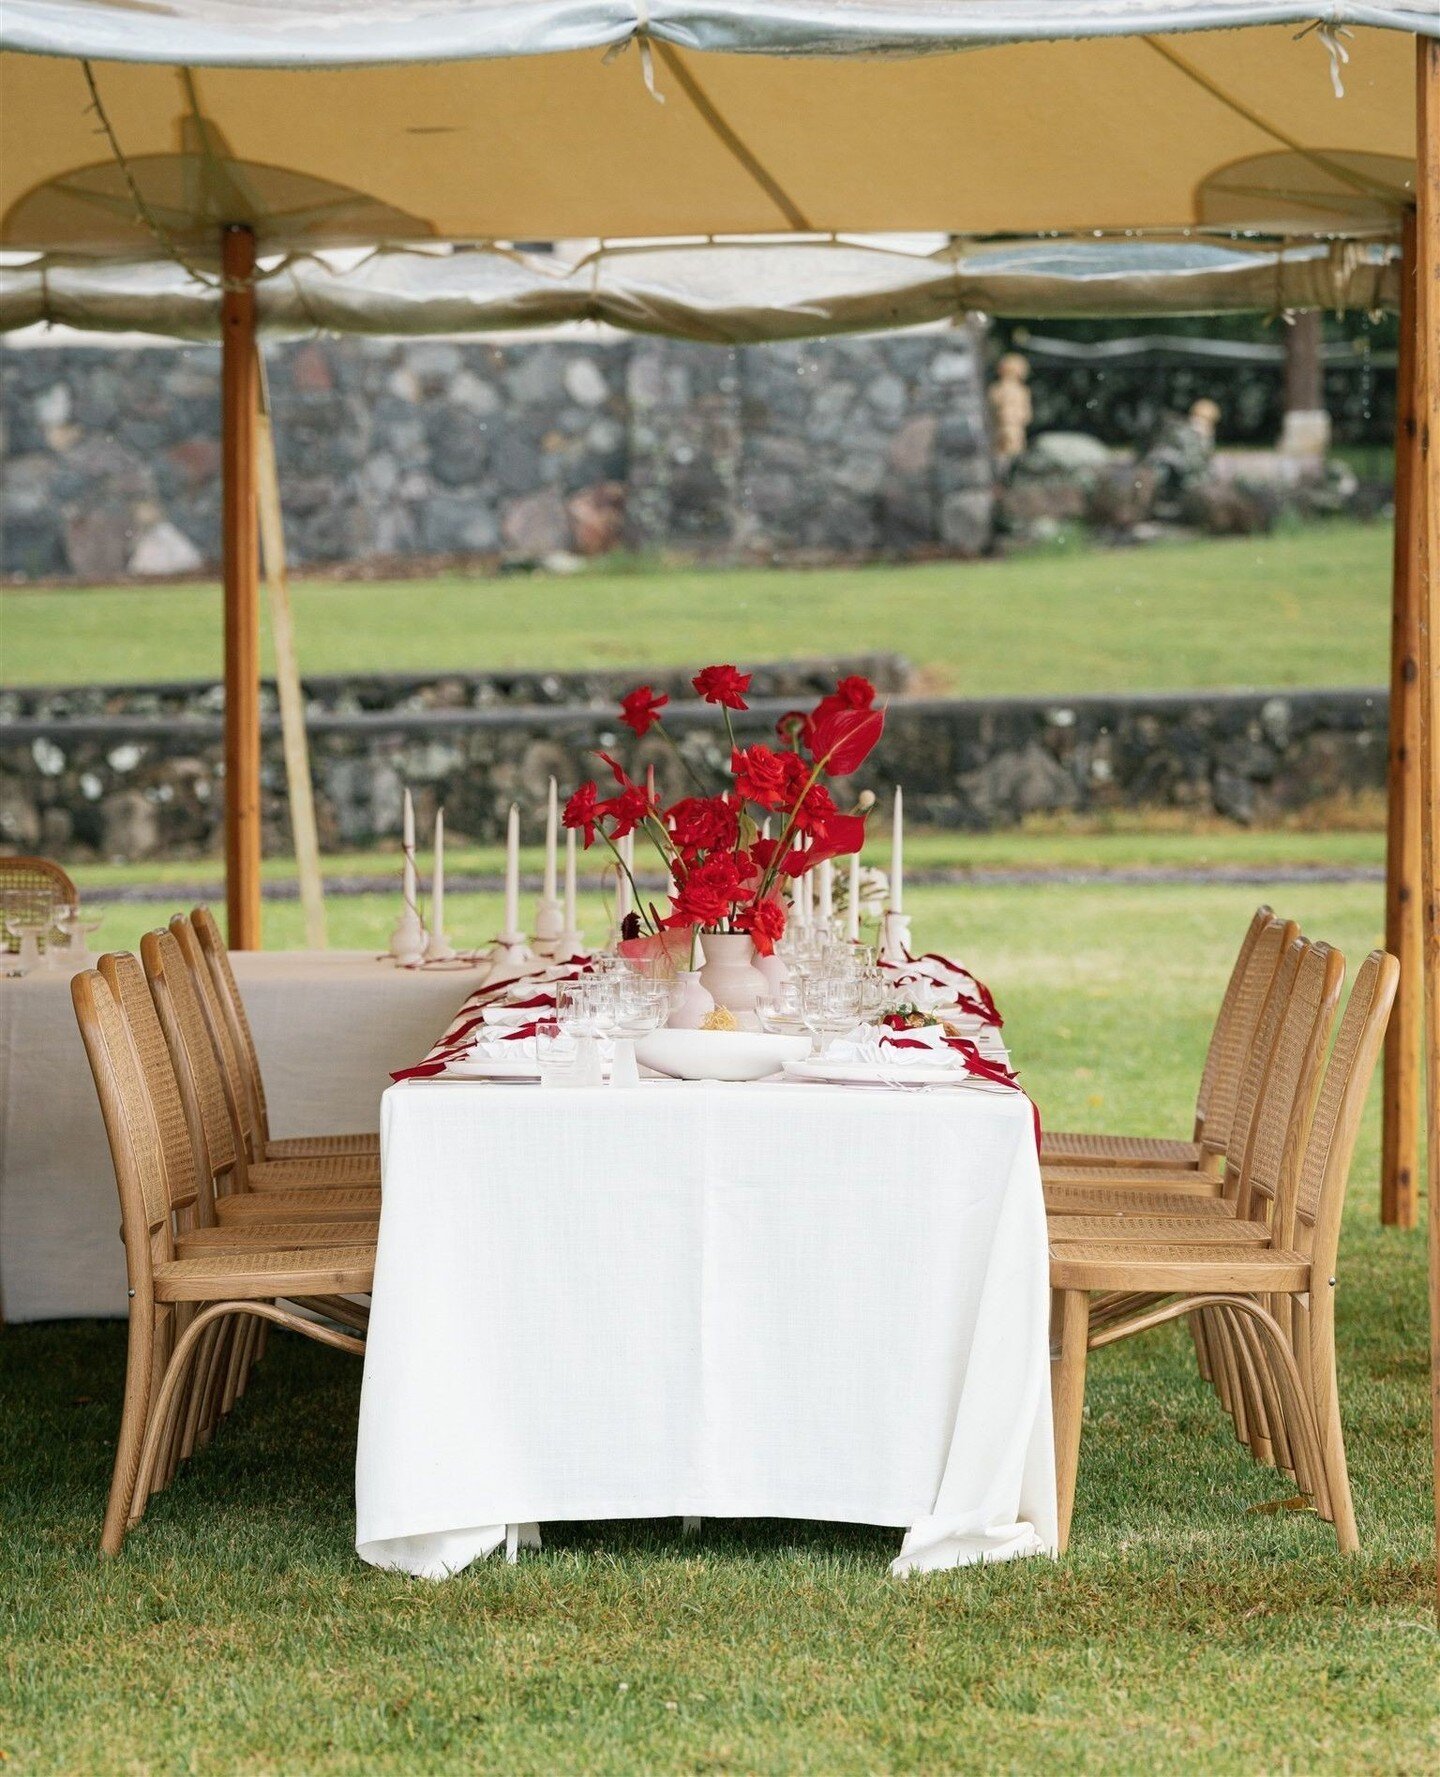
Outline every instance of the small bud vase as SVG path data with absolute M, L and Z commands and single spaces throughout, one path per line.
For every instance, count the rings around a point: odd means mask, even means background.
M 714 1008 L 715 1003 L 710 993 L 702 983 L 700 970 L 676 970 L 676 979 L 683 984 L 674 1010 L 670 1014 L 666 1024 L 673 1029 L 700 1029 L 705 1019 Z
M 718 1007 L 723 1006 L 733 1013 L 743 1028 L 759 1029 L 759 1022 L 755 1010 L 757 1002 L 768 994 L 768 982 L 756 966 L 753 940 L 745 933 L 706 932 L 702 935 L 706 961 L 700 973 L 700 981 Z

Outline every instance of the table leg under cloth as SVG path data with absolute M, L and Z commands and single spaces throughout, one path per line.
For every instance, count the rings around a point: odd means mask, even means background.
M 1056 1523 L 1048 1364 L 1049 1290 L 1043 1203 L 1030 1106 L 1018 1093 L 982 1089 L 870 1092 L 806 1085 L 649 1084 L 627 1091 L 551 1090 L 476 1082 L 414 1083 L 387 1092 L 382 1113 L 383 1204 L 357 1450 L 357 1551 L 375 1565 L 440 1579 L 548 1522 L 643 1517 L 774 1517 L 879 1524 L 905 1530 L 897 1574 L 1055 1550 Z

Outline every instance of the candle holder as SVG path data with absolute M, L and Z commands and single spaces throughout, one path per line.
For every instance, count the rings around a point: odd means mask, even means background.
M 490 954 L 490 966 L 483 985 L 519 977 L 532 970 L 541 961 L 522 933 L 504 933 L 499 937 Z
M 894 965 L 902 964 L 909 959 L 910 927 L 910 916 L 887 909 L 882 919 L 879 961 Z
M 559 899 L 542 896 L 537 902 L 535 919 L 534 948 L 541 956 L 550 957 L 560 954 L 564 931 L 564 911 Z
M 583 934 L 577 929 L 567 927 L 560 933 L 552 953 L 553 960 L 566 961 L 574 957 L 585 957 L 590 954 L 584 940 Z
M 440 931 L 431 931 L 426 939 L 424 951 L 424 961 L 438 963 L 454 960 L 457 953 L 445 934 Z
M 389 946 L 390 954 L 400 966 L 414 966 L 423 960 L 426 954 L 427 942 L 425 929 L 415 908 L 407 904 L 403 909 L 399 920 L 390 937 Z

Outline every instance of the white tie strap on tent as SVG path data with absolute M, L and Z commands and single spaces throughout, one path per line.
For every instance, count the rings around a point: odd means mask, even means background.
M 624 331 L 723 344 L 788 339 L 943 322 L 973 311 L 1035 317 L 1307 310 L 1372 311 L 1399 307 L 1398 252 L 1386 243 L 1230 244 L 1199 242 L 1012 243 L 987 246 L 948 245 L 926 252 L 874 242 L 797 241 L 781 237 L 762 242 L 648 243 L 589 252 L 571 262 L 492 247 L 439 250 L 382 249 L 347 267 L 314 255 L 295 255 L 262 270 L 256 288 L 257 328 L 267 338 L 320 332 L 387 336 L 495 333 L 596 321 Z M 0 332 L 46 323 L 104 331 L 148 331 L 174 338 L 219 338 L 221 291 L 173 261 L 102 261 L 51 257 L 0 269 Z

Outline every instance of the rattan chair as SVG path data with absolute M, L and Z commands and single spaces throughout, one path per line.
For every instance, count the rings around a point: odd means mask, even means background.
M 113 1557 L 142 1515 L 151 1494 L 165 1484 L 186 1447 L 187 1431 L 201 1421 L 217 1374 L 229 1370 L 235 1345 L 224 1337 L 245 1319 L 287 1327 L 322 1343 L 356 1353 L 364 1351 L 361 1339 L 281 1305 L 284 1301 L 368 1293 L 373 1275 L 373 1247 L 341 1247 L 285 1252 L 210 1253 L 186 1259 L 175 1256 L 176 1221 L 192 1217 L 201 1198 L 192 1170 L 188 1178 L 182 1156 L 188 1145 L 170 1107 L 162 1128 L 126 1021 L 107 981 L 98 970 L 84 970 L 71 980 L 72 999 L 99 1097 L 119 1192 L 130 1301 L 127 1371 L 114 1469 L 101 1535 L 101 1551 Z
M 333 1156 L 379 1157 L 379 1133 L 326 1134 L 274 1140 L 270 1135 L 267 1102 L 258 1053 L 244 1004 L 220 929 L 207 906 L 195 906 L 189 918 L 227 1025 L 251 1105 L 256 1159 Z
M 1044 1133 L 1041 1149 L 1042 1166 L 1106 1168 L 1139 1167 L 1187 1171 L 1204 1167 L 1217 1172 L 1223 1163 L 1245 1054 L 1264 999 L 1263 959 L 1255 961 L 1256 943 L 1277 916 L 1264 904 L 1252 916 L 1238 953 L 1213 1027 L 1196 1096 L 1193 1130 L 1189 1139 L 1062 1131 Z
M 248 1159 L 204 1007 L 176 935 L 169 930 L 144 934 L 140 956 L 167 1042 L 197 1154 L 203 1155 L 202 1168 L 215 1182 L 215 1209 L 218 1222 L 291 1220 L 368 1219 L 379 1213 L 379 1187 L 356 1183 L 353 1162 L 328 1158 L 252 1164 Z
M 333 1152 L 266 1157 L 259 1137 L 254 1101 L 222 1001 L 204 957 L 196 931 L 187 915 L 176 913 L 168 925 L 190 975 L 217 1062 L 221 1069 L 226 1099 L 240 1149 L 256 1178 L 273 1178 L 282 1183 L 286 1175 L 313 1174 L 333 1184 L 378 1185 L 380 1181 L 379 1153 Z
M 1173 1241 L 1055 1240 L 1051 1248 L 1051 1288 L 1058 1294 L 1059 1349 L 1053 1375 L 1061 1546 L 1068 1541 L 1080 1444 L 1087 1352 L 1181 1317 L 1222 1315 L 1245 1335 L 1233 1342 L 1232 1358 L 1244 1371 L 1234 1379 L 1235 1394 L 1262 1402 L 1270 1437 L 1281 1465 L 1333 1525 L 1342 1552 L 1358 1548 L 1338 1402 L 1334 1330 L 1334 1304 L 1340 1219 L 1360 1120 L 1393 1000 L 1399 964 L 1378 950 L 1367 957 L 1358 974 L 1324 1073 L 1298 1164 L 1282 1164 L 1265 1242 L 1212 1246 Z M 1091 1302 L 1097 1291 L 1132 1302 L 1131 1312 L 1096 1329 L 1091 1322 Z
M 73 908 L 78 906 L 78 892 L 67 872 L 58 864 L 39 856 L 11 855 L 0 857 L 0 893 L 10 917 L 36 923 L 50 916 L 57 904 Z M 8 934 L 0 928 L 0 950 L 8 949 L 10 941 Z
M 1042 1169 L 1047 1206 L 1054 1212 L 1103 1213 L 1113 1192 L 1159 1194 L 1168 1210 L 1184 1198 L 1234 1197 L 1262 1081 L 1299 960 L 1295 923 L 1271 918 L 1258 934 L 1245 971 L 1242 1008 L 1237 1013 L 1231 1037 L 1237 1041 L 1243 1036 L 1245 1049 L 1231 1064 L 1235 1083 L 1233 1101 L 1224 1112 L 1224 1149 L 1203 1167 L 1186 1171 L 1169 1167 L 1149 1169 L 1134 1165 L 1050 1166 Z

